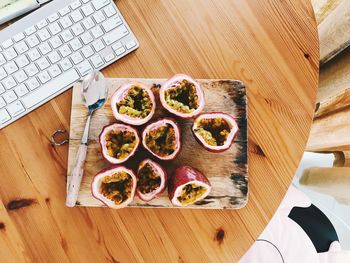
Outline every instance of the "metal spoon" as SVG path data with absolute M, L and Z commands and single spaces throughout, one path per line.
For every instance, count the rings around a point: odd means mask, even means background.
M 85 160 L 86 159 L 89 131 L 91 120 L 92 115 L 96 110 L 100 108 L 105 104 L 108 93 L 108 88 L 104 77 L 101 72 L 97 71 L 93 71 L 83 79 L 82 84 L 82 93 L 83 101 L 85 105 L 88 109 L 88 116 L 85 127 L 84 131 L 78 151 L 75 165 L 70 176 L 67 192 L 66 202 L 66 206 L 71 207 L 75 207 L 78 196 L 81 182 L 83 176 Z

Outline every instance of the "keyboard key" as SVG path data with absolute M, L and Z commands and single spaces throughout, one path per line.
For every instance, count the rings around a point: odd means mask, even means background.
M 36 27 L 39 29 L 41 29 L 48 25 L 47 21 L 45 20 L 47 19 L 44 19 L 42 20 L 38 23 L 37 23 Z
M 67 71 L 68 69 L 72 68 L 73 65 L 72 64 L 68 58 L 63 59 L 60 63 L 60 65 L 63 71 Z
M 86 17 L 91 15 L 92 13 L 93 15 L 94 10 L 91 5 L 92 4 L 88 4 L 84 6 L 81 8 L 81 9 Z
M 42 44 L 38 47 L 40 51 L 43 55 L 45 55 L 52 51 L 52 50 L 49 44 L 47 43 L 49 42 L 46 42 Z
M 27 57 L 25 56 L 27 55 L 22 55 L 20 56 L 15 60 L 17 65 L 18 65 L 19 68 L 22 68 L 28 65 L 29 63 L 29 61 Z
M 4 87 L 8 90 L 14 87 L 15 85 L 16 87 L 16 82 L 12 76 L 10 76 L 8 77 L 2 81 Z
M 104 36 L 103 38 L 106 45 L 109 45 L 120 39 L 125 36 L 129 34 L 129 32 L 127 28 L 123 25 L 121 26 L 120 26 Z
M 70 9 L 69 6 L 67 6 L 65 7 L 59 11 L 59 13 L 62 17 L 70 13 Z
M 24 39 L 25 37 L 25 36 L 22 32 L 17 34 L 16 34 L 13 38 L 15 42 L 18 42 Z
M 72 69 L 60 75 L 47 84 L 39 88 L 27 95 L 27 96 L 23 97 L 22 101 L 25 107 L 27 108 L 31 108 L 42 101 L 45 100 L 56 93 L 77 81 L 79 78 L 79 76 L 75 69 Z
M 116 56 L 112 53 L 111 53 L 106 56 L 104 57 L 106 58 L 104 58 L 106 62 L 108 62 L 112 61 L 115 57 Z
M 7 74 L 9 74 L 9 75 L 17 71 L 18 69 L 18 68 L 15 62 L 13 61 L 12 61 L 8 62 L 8 63 L 4 65 L 5 71 L 6 69 Z
M 100 11 L 96 12 L 93 16 L 94 19 L 97 24 L 98 24 L 106 20 L 106 18 L 102 12 L 103 11 Z
M 18 116 L 21 113 L 25 111 L 25 109 L 20 101 L 17 101 L 13 103 L 8 106 L 7 109 L 11 116 L 14 117 Z
M 50 64 L 46 58 L 44 57 L 40 58 L 37 62 L 37 64 L 41 70 L 43 70 L 49 67 L 50 65 Z
M 79 51 L 75 53 L 70 57 L 74 64 L 78 64 L 84 60 Z
M 131 49 L 137 45 L 137 43 L 133 40 L 129 41 L 129 42 L 125 44 L 125 46 L 127 49 Z
M 63 29 L 67 29 L 69 27 L 73 24 L 69 16 L 66 16 L 64 17 L 59 21 Z
M 53 48 L 55 49 L 59 47 L 63 44 L 62 40 L 59 38 L 61 37 L 55 36 L 53 37 L 49 40 L 49 41 Z
M 29 36 L 35 33 L 36 32 L 36 28 L 33 26 L 30 27 L 25 30 L 26 35 Z
M 5 100 L 1 97 L 0 98 L 0 108 L 2 108 L 6 106 L 6 104 Z
M 98 25 L 92 29 L 91 30 L 92 35 L 93 33 L 94 38 L 96 38 L 96 39 L 102 36 L 103 35 L 103 31 L 99 25 Z
M 75 23 L 76 23 L 82 20 L 83 18 L 83 16 L 79 10 L 75 10 L 75 11 L 71 13 L 71 17 Z
M 40 43 L 39 40 L 36 35 L 32 35 L 28 37 L 27 40 L 28 45 L 32 48 L 36 46 Z
M 39 87 L 40 85 L 40 84 L 36 78 L 35 76 L 34 78 L 33 78 L 26 82 L 27 85 L 30 90 L 33 90 Z
M 49 22 L 51 23 L 59 19 L 59 17 L 58 13 L 55 13 L 51 15 L 48 17 Z
M 32 49 L 27 53 L 29 57 L 31 60 L 31 61 L 35 61 L 40 58 L 40 54 L 38 50 L 36 49 L 38 48 L 33 48 L 35 49 Z
M 38 75 L 38 77 L 42 84 L 44 84 L 50 80 L 51 78 L 47 71 L 42 71 L 44 72 L 40 72 Z
M 91 71 L 92 71 L 92 68 L 89 62 L 87 61 L 83 61 L 85 62 L 80 63 L 77 67 L 78 70 L 81 75 L 81 76 L 85 76 L 86 75 Z
M 90 59 L 95 68 L 98 68 L 104 65 L 104 63 L 101 57 L 99 56 L 101 55 L 96 55 L 94 56 Z
M 49 31 L 45 28 L 41 30 L 38 32 L 38 35 L 41 41 L 45 41 L 50 38 L 51 35 L 50 35 Z
M 82 47 L 82 45 L 80 41 L 78 40 L 80 39 L 73 39 L 69 44 L 74 52 L 75 51 L 76 51 Z
M 99 39 L 95 41 L 92 43 L 93 48 L 97 51 L 95 52 L 98 52 L 103 49 L 104 49 L 105 46 L 101 40 L 102 39 Z
M 0 94 L 3 94 L 6 90 L 0 82 Z
M 121 55 L 126 51 L 124 47 L 122 47 L 116 50 L 115 51 L 116 55 L 119 56 Z
M 51 24 L 50 24 L 48 28 L 52 35 L 55 35 L 61 32 L 62 30 L 58 23 L 56 22 Z
M 30 64 L 27 68 L 26 66 L 25 71 L 29 77 L 31 77 L 37 74 L 39 71 L 37 67 L 33 62 L 32 64 Z
M 66 42 L 67 42 L 73 39 L 73 36 L 69 29 L 65 31 L 60 35 L 63 41 Z
M 25 70 L 20 69 L 22 70 L 17 71 L 14 75 L 14 76 L 18 83 L 21 83 L 28 79 L 27 74 L 23 71 Z
M 66 45 L 63 45 L 63 46 L 59 48 L 59 51 L 62 57 L 65 57 L 71 54 L 72 52 L 68 45 L 64 44 Z
M 7 40 L 2 43 L 2 47 L 5 49 L 6 49 L 13 45 L 13 43 L 12 39 L 9 39 Z
M 3 53 L 5 57 L 8 61 L 13 59 L 18 56 L 17 55 L 17 54 L 14 48 L 12 47 L 8 49 Z
M 110 3 L 110 0 L 93 0 L 92 3 L 95 9 L 98 10 L 102 8 Z
M 122 22 L 119 16 L 115 16 L 102 23 L 102 26 L 106 32 L 108 32 L 115 28 L 119 25 L 123 23 Z
M 4 65 L 2 64 L 6 63 L 6 61 L 5 57 L 1 54 L 0 55 L 0 65 Z
M 85 19 L 82 23 L 86 30 L 88 30 L 95 26 L 95 24 L 93 20 L 92 21 L 91 17 L 89 17 Z
M 111 4 L 109 5 L 103 9 L 105 13 L 108 18 L 116 14 L 117 13 L 113 5 Z
M 0 80 L 4 79 L 7 75 L 7 74 L 4 68 L 2 66 L 0 69 Z
M 53 65 L 55 66 L 51 66 L 48 70 L 49 74 L 54 78 L 61 74 L 62 72 L 58 65 Z
M 29 92 L 28 90 L 24 84 L 19 84 L 21 85 L 16 86 L 14 89 L 15 92 L 18 97 L 21 97 Z
M 80 7 L 81 6 L 81 2 L 78 0 L 75 1 L 69 6 L 74 10 Z
M 73 25 L 71 28 L 75 36 L 78 36 L 84 32 L 84 30 L 80 23 Z
M 93 37 L 91 36 L 90 32 L 88 32 L 84 33 L 81 37 L 81 39 L 85 45 L 86 45 L 92 42 L 93 41 Z
M 7 93 L 3 94 L 3 97 L 7 104 L 11 103 L 17 99 L 17 97 L 14 91 L 12 90 L 8 91 Z
M 51 63 L 54 64 L 58 62 L 58 60 L 59 62 L 61 58 L 57 51 L 54 50 L 54 51 L 49 54 L 48 57 Z
M 87 58 L 88 58 L 94 54 L 94 52 L 91 47 L 92 46 L 86 46 L 82 48 L 82 52 L 86 59 Z
M 10 120 L 11 118 L 7 111 L 5 110 L 7 109 L 2 109 L 4 110 L 0 110 L 0 122 L 3 124 Z

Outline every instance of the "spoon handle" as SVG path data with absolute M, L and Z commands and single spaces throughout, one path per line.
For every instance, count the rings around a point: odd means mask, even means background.
M 66 202 L 66 206 L 70 207 L 74 207 L 76 203 L 78 196 L 81 183 L 84 171 L 84 167 L 87 151 L 87 145 L 85 144 L 80 144 L 78 151 L 76 162 L 76 164 L 71 174 L 67 192 Z

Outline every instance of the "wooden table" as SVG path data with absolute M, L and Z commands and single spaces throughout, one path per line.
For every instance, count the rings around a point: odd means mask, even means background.
M 118 6 L 142 45 L 137 51 L 104 70 L 104 74 L 109 77 L 141 77 L 164 78 L 180 72 L 188 73 L 196 78 L 230 78 L 243 80 L 248 88 L 249 110 L 249 203 L 245 208 L 237 211 L 221 210 L 214 211 L 167 209 L 126 209 L 115 211 L 103 208 L 66 208 L 64 204 L 66 184 L 67 146 L 54 148 L 49 140 L 52 131 L 61 128 L 69 130 L 71 91 L 65 93 L 19 121 L 0 131 L 0 197 L 0 262 L 232 262 L 236 262 L 245 252 L 264 228 L 278 206 L 290 183 L 306 143 L 312 120 L 318 76 L 318 38 L 312 8 L 308 0 L 301 1 L 227 0 L 127 1 L 117 1 Z

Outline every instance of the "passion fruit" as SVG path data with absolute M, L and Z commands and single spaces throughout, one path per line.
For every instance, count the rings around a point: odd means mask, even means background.
M 162 194 L 166 188 L 167 184 L 167 175 L 161 165 L 155 162 L 150 159 L 145 159 L 139 164 L 137 172 L 137 180 L 138 178 L 137 187 L 137 191 L 136 189 L 137 194 L 141 199 L 145 201 L 149 201 Z
M 177 74 L 163 84 L 159 92 L 160 98 L 161 103 L 166 110 L 175 115 L 182 118 L 192 118 L 196 116 L 203 110 L 205 103 L 204 94 L 199 84 L 190 77 L 190 76 L 182 74 Z
M 238 126 L 234 118 L 230 115 L 225 113 L 219 112 L 209 112 L 201 114 L 195 119 L 192 127 L 192 131 L 194 135 L 197 140 L 203 147 L 209 151 L 214 152 L 221 152 L 229 149 L 233 142 L 235 137 L 238 132 Z
M 173 175 L 169 180 L 168 189 L 168 194 L 169 198 L 173 205 L 182 207 L 187 206 L 193 204 L 198 201 L 203 199 L 208 196 L 211 190 L 211 185 L 207 177 L 202 173 L 198 170 L 192 167 L 188 166 L 179 166 L 175 171 Z
M 154 114 L 156 106 L 155 98 L 153 93 L 151 89 L 144 85 L 140 83 L 132 83 L 124 85 L 120 88 L 112 95 L 111 100 L 111 106 L 114 117 L 118 120 L 127 124 L 139 126 L 147 122 L 151 119 Z
M 158 158 L 162 160 L 172 160 L 176 158 L 180 151 L 181 147 L 180 128 L 174 120 L 170 118 L 163 118 L 146 126 L 142 134 L 142 141 L 144 148 L 148 150 L 151 154 Z
M 101 151 L 104 158 L 109 162 L 113 164 L 119 164 L 124 162 L 128 160 L 136 151 L 140 143 L 140 139 L 137 130 L 130 126 L 124 124 L 116 123 L 104 127 L 99 137 L 101 147 Z
M 132 202 L 134 197 L 137 183 L 136 175 L 129 169 L 125 167 L 121 166 L 115 166 L 108 169 L 100 171 L 94 178 L 91 186 L 92 190 L 92 194 L 95 198 L 99 200 L 109 207 L 116 209 L 125 207 Z

